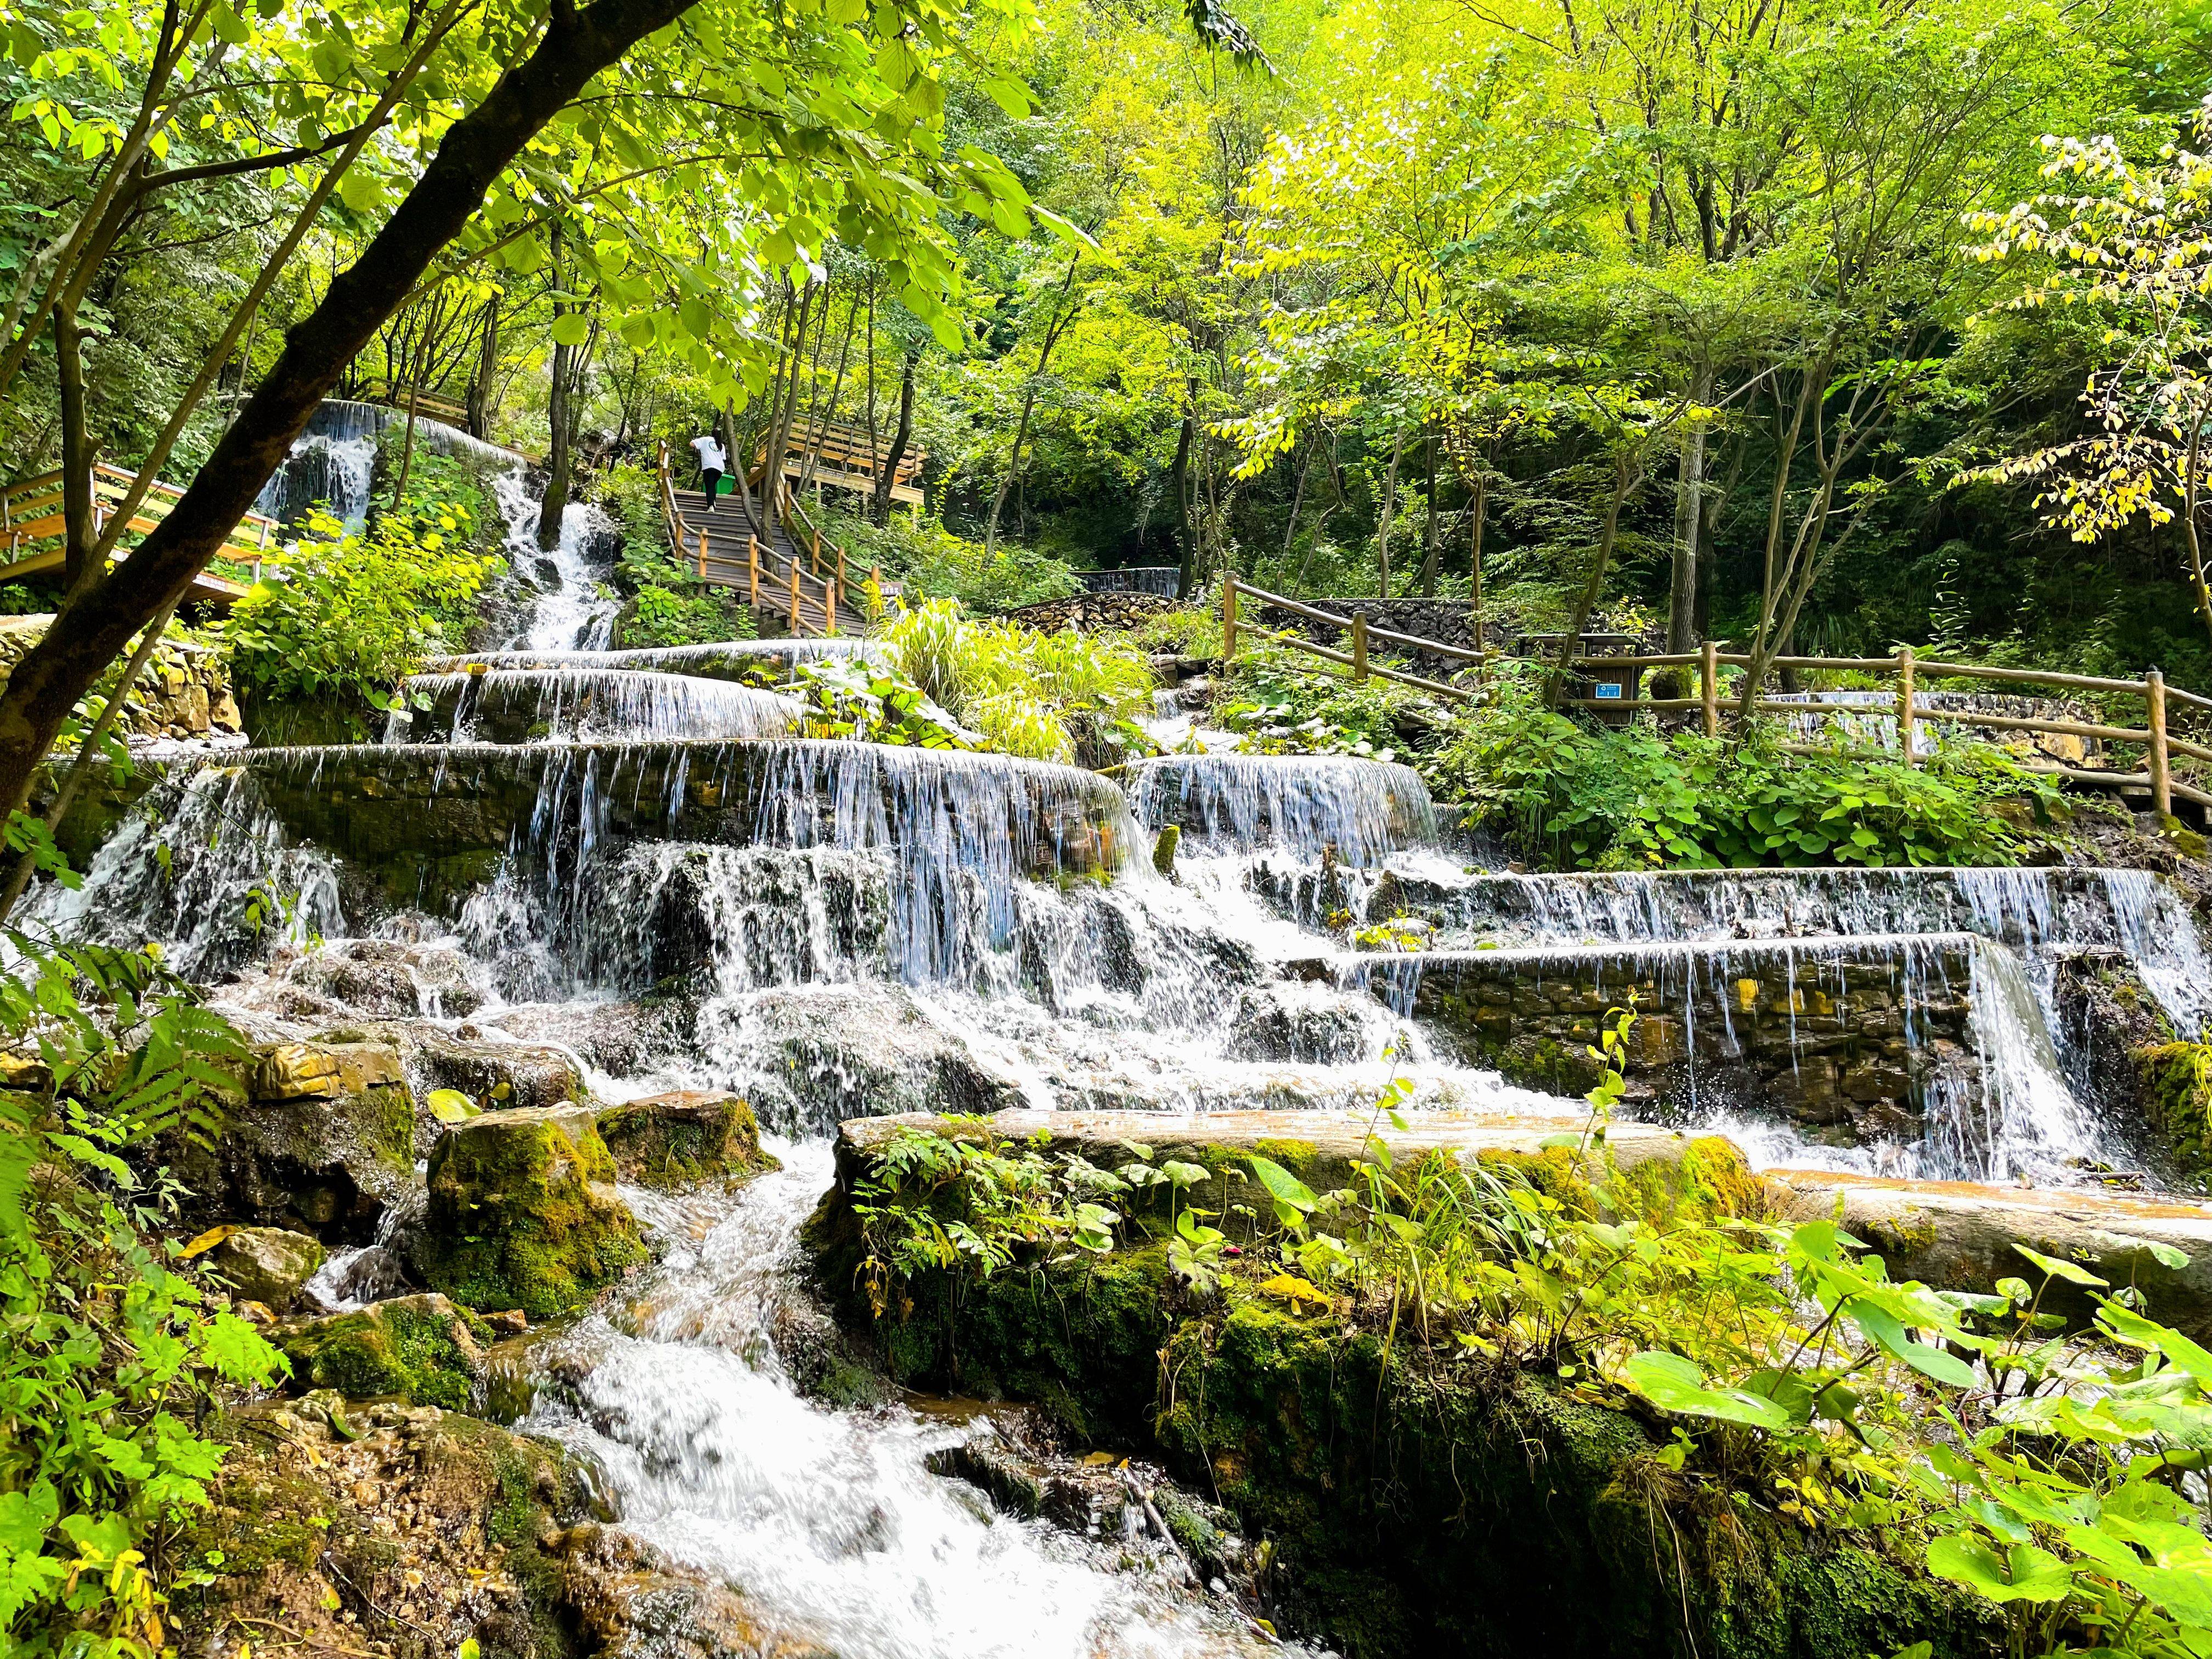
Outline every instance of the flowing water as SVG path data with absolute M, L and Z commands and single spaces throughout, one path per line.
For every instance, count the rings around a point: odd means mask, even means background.
M 798 1306 L 797 1226 L 829 1181 L 828 1139 L 841 1119 L 869 1112 L 1003 1107 L 1364 1109 L 1396 1077 L 1415 1110 L 1578 1114 L 1580 1103 L 1509 1085 L 1425 1024 L 1424 976 L 1509 970 L 1532 994 L 1567 975 L 1656 987 L 1651 1016 L 1732 1023 L 1730 995 L 1753 975 L 1784 982 L 1793 1040 L 1801 992 L 1840 1003 L 1879 975 L 1910 1043 L 1940 1008 L 1963 1035 L 1926 1087 L 1925 1129 L 1909 1144 L 1832 1145 L 1785 1118 L 1752 1114 L 1694 1064 L 1677 1118 L 1736 1134 L 1757 1160 L 1979 1179 L 2075 1180 L 2079 1166 L 2119 1158 L 2123 1136 L 2068 1089 L 2053 1032 L 2063 953 L 2093 948 L 2130 965 L 2177 1026 L 2202 1024 L 2212 979 L 2187 909 L 2155 878 L 2126 872 L 1890 871 L 1540 878 L 1470 869 L 1440 849 L 1429 797 L 1409 769 L 1348 758 L 1182 754 L 1133 764 L 1125 780 L 1009 758 L 787 738 L 788 700 L 759 685 L 848 641 L 760 641 L 638 652 L 606 650 L 614 611 L 596 585 L 605 525 L 594 508 L 571 509 L 558 550 L 541 563 L 520 474 L 501 483 L 519 568 L 535 572 L 536 608 L 511 648 L 431 665 L 384 744 L 270 751 L 173 778 L 100 854 L 82 890 L 42 896 L 37 919 L 74 935 L 164 941 L 173 963 L 263 1029 L 317 1030 L 298 967 L 352 937 L 443 953 L 471 987 L 474 1035 L 567 1042 L 608 1098 L 696 1085 L 739 1090 L 785 1144 L 785 1169 L 726 1200 L 635 1200 L 665 1252 L 636 1293 L 539 1348 L 530 1424 L 590 1455 L 624 1525 L 739 1589 L 777 1626 L 849 1656 L 1196 1655 L 1256 1647 L 1243 1618 L 1205 1591 L 1123 1565 L 1128 1547 L 993 1515 L 970 1491 L 926 1472 L 928 1453 L 988 1427 L 903 1408 L 837 1410 L 804 1398 L 785 1344 Z M 327 1268 L 319 1289 L 340 1305 L 391 1291 L 391 1259 L 374 1244 Z M 1423 954 L 1352 951 L 1353 927 L 1419 917 Z M 1185 833 L 1172 879 L 1152 869 L 1152 830 L 1173 822 Z

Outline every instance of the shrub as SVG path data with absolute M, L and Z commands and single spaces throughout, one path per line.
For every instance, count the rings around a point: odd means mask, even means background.
M 889 525 L 879 527 L 863 517 L 830 508 L 809 512 L 821 525 L 824 544 L 843 545 L 855 586 L 871 565 L 878 568 L 885 579 L 898 580 L 910 599 L 950 599 L 972 613 L 994 614 L 1082 592 L 1082 582 L 1066 562 L 1026 546 L 1005 543 L 988 559 L 981 544 L 966 540 L 918 513 L 894 513 Z
M 262 576 L 237 604 L 225 629 L 235 682 L 276 699 L 353 693 L 382 704 L 395 684 L 427 658 L 456 649 L 475 618 L 477 597 L 503 562 L 469 546 L 476 522 L 465 501 L 428 501 L 411 492 L 404 510 L 386 511 L 362 535 L 349 533 L 337 520 L 319 513 L 309 517 L 305 537 L 264 558 Z
M 1468 804 L 1478 821 L 1508 832 L 1530 857 L 1561 867 L 1609 869 L 1820 865 L 2003 864 L 2015 860 L 2028 836 L 2000 806 L 2023 802 L 2039 822 L 2057 804 L 2054 788 L 1985 745 L 1966 743 L 1947 746 L 1917 767 L 1839 752 L 1786 754 L 1771 732 L 1759 728 L 1741 742 L 1688 733 L 1662 736 L 1647 728 L 1590 729 L 1537 707 L 1525 694 L 1510 690 L 1501 703 L 1468 713 L 1422 768 L 1437 799 Z
M 171 1559 L 164 1542 L 184 1514 L 204 1507 L 225 1449 L 197 1431 L 198 1413 L 220 1386 L 272 1382 L 284 1363 L 252 1328 L 210 1300 L 183 1263 L 191 1250 L 159 1242 L 153 1231 L 174 1211 L 174 1189 L 138 1178 L 122 1155 L 161 1133 L 208 1133 L 243 1048 L 237 1036 L 148 952 L 47 945 L 11 931 L 15 967 L 0 979 L 0 1044 L 20 1062 L 0 1100 L 0 1645 L 9 1652 L 140 1659 L 167 1644 L 162 1619 L 173 1590 L 207 1581 L 209 1563 Z
M 970 619 L 954 599 L 936 599 L 898 611 L 877 635 L 896 665 L 927 698 L 969 729 L 978 746 L 1035 759 L 1073 763 L 1081 755 L 1143 743 L 1133 720 L 1149 709 L 1152 679 L 1144 654 L 1118 641 L 1086 636 L 1070 629 L 1046 635 L 1012 623 Z

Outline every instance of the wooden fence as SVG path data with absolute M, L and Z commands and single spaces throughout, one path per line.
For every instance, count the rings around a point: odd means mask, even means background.
M 2170 815 L 2176 797 L 2212 809 L 2212 793 L 2173 780 L 2171 763 L 2175 755 L 2212 762 L 2212 748 L 2172 734 L 2167 718 L 2173 706 L 2212 712 L 2212 698 L 2167 685 L 2155 669 L 2140 681 L 1920 659 L 1906 647 L 1893 656 L 1878 658 L 1779 657 L 1769 659 L 1768 668 L 1894 676 L 1896 690 L 1890 705 L 1857 705 L 1868 713 L 1890 713 L 1899 724 L 1899 755 L 1906 766 L 1917 764 L 1912 749 L 1913 731 L 1919 723 L 1960 725 L 2142 745 L 2148 770 L 2134 775 L 2072 767 L 2051 760 L 2033 769 L 2112 791 L 2148 791 L 2156 812 Z M 1243 583 L 1231 573 L 1223 585 L 1224 657 L 1234 658 L 1240 631 L 1250 631 L 1351 669 L 1354 680 L 1379 678 L 1465 702 L 1486 697 L 1488 688 L 1455 685 L 1370 664 L 1369 651 L 1375 641 L 1470 664 L 1481 678 L 1496 655 L 1370 626 L 1363 615 L 1340 616 Z M 2065 690 L 2140 700 L 2145 714 L 2140 727 L 1936 708 L 1917 699 L 1920 683 L 1937 678 Z M 1740 702 L 1723 694 L 1719 672 L 1726 667 L 1748 668 L 1753 659 L 1707 643 L 1697 653 L 1574 657 L 1571 668 L 1640 672 L 1670 667 L 1695 670 L 1698 695 L 1686 697 L 1562 698 L 1563 706 L 1620 711 L 1698 712 L 1706 736 L 1720 735 L 1724 705 Z M 1239 624 L 1240 594 L 1347 633 L 1350 651 L 1334 650 L 1289 633 Z M 1804 715 L 1820 712 L 1822 705 L 1759 696 L 1748 704 L 1752 711 Z

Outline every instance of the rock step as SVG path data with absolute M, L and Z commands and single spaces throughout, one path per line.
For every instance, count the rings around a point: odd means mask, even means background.
M 1766 1172 L 1782 1218 L 1797 1221 L 1839 1218 L 1844 1229 L 1883 1255 L 1893 1279 L 1913 1279 L 1939 1288 L 1986 1292 L 2002 1278 L 2017 1277 L 2040 1286 L 2045 1274 L 2019 1253 L 2020 1245 L 2047 1256 L 2087 1265 L 2115 1287 L 2133 1285 L 2146 1295 L 2148 1313 L 2201 1340 L 2212 1335 L 2212 1206 L 2082 1189 L 2009 1188 L 1957 1182 L 1910 1181 L 1817 1170 L 1780 1170 Z M 2092 1306 L 2087 1291 L 2057 1279 L 2045 1294 L 2044 1309 L 2082 1318 Z M 2158 1261 L 2152 1243 L 2179 1250 L 2188 1260 L 2178 1269 Z

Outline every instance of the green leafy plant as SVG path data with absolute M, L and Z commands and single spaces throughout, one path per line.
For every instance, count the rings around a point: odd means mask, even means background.
M 284 698 L 351 694 L 383 706 L 396 684 L 427 658 L 456 647 L 474 619 L 477 596 L 501 561 L 472 550 L 465 538 L 470 522 L 459 502 L 382 515 L 371 532 L 357 536 L 325 514 L 313 515 L 302 539 L 266 557 L 262 576 L 235 606 L 226 629 L 234 674 L 240 683 L 270 697 Z
M 1763 728 L 1740 743 L 1685 733 L 1666 738 L 1643 727 L 1594 731 L 1537 707 L 1525 696 L 1512 696 L 1465 715 L 1421 769 L 1437 798 L 1470 803 L 1480 820 L 1508 832 L 1530 856 L 1566 868 L 1705 867 L 1816 865 L 2003 864 L 2015 860 L 2029 836 L 2018 820 L 2042 821 L 2059 809 L 2053 787 L 1982 744 L 1948 744 L 1918 767 L 1840 752 L 1789 753 Z
M 10 1070 L 0 1098 L 0 1626 L 11 1652 L 143 1659 L 169 1644 L 162 1619 L 173 1590 L 206 1580 L 198 1566 L 170 1559 L 164 1545 L 175 1522 L 205 1504 L 224 1449 L 198 1430 L 199 1411 L 222 1386 L 272 1382 L 285 1363 L 251 1327 L 225 1310 L 185 1265 L 185 1251 L 156 1237 L 174 1208 L 175 1191 L 133 1168 L 157 1134 L 212 1135 L 245 1051 L 237 1036 L 149 953 L 52 945 L 11 932 L 12 972 L 0 977 L 0 1035 Z

